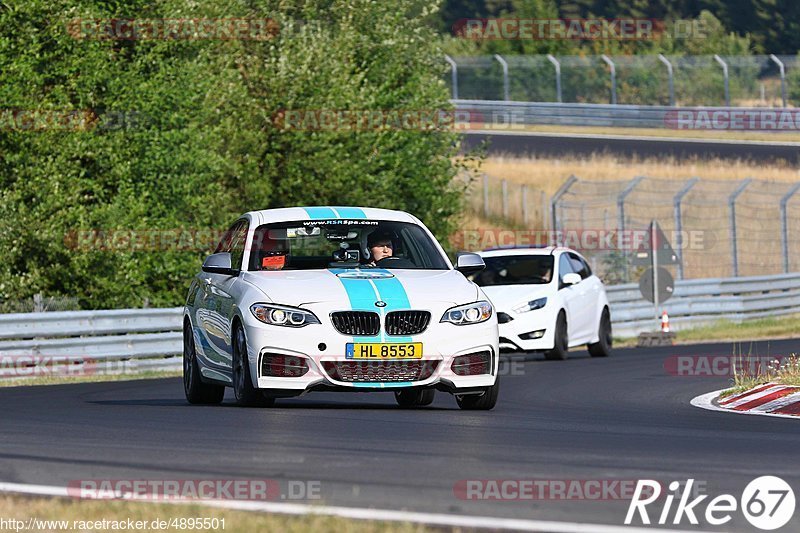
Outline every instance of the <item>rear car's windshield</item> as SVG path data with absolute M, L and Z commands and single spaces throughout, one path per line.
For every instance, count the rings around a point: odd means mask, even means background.
M 303 221 L 276 223 L 259 226 L 255 231 L 250 250 L 249 270 L 303 270 L 337 268 L 427 269 L 444 270 L 449 269 L 447 263 L 432 240 L 422 228 L 412 223 L 368 220 L 331 220 L 327 221 Z
M 486 268 L 482 271 L 472 276 L 471 279 L 480 286 L 531 284 L 548 284 L 552 279 L 554 260 L 553 255 L 547 255 L 530 255 L 508 256 L 484 257 Z

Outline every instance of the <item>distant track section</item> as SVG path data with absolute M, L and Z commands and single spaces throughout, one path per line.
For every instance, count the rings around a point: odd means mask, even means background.
M 479 131 L 466 132 L 462 149 L 467 151 L 475 148 L 485 142 L 490 155 L 507 154 L 517 156 L 564 156 L 569 155 L 586 156 L 596 153 L 605 153 L 630 157 L 640 157 L 715 158 L 745 159 L 767 163 L 784 161 L 794 165 L 800 163 L 800 143 L 756 141 L 739 141 L 684 139 L 667 137 L 640 137 L 617 135 L 602 135 L 531 132 Z

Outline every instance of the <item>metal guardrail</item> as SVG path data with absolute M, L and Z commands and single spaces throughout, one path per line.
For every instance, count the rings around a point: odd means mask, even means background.
M 701 110 L 709 113 L 709 119 L 714 117 L 713 113 L 721 111 L 725 113 L 725 117 L 741 117 L 772 112 L 777 114 L 782 111 L 777 109 L 750 107 L 683 107 L 636 105 L 621 105 L 578 103 L 553 103 L 455 99 L 450 101 L 456 108 L 456 120 L 462 128 L 466 122 L 470 129 L 482 129 L 512 132 L 521 130 L 520 126 L 541 125 L 621 127 L 644 128 L 677 129 L 680 125 L 679 120 L 684 120 L 679 113 L 684 112 L 690 113 L 686 119 L 688 126 L 701 121 L 697 113 Z
M 722 319 L 738 322 L 750 318 L 772 317 L 800 313 L 800 273 L 792 273 L 769 276 L 758 276 L 730 278 L 680 280 L 675 283 L 673 297 L 661 306 L 668 312 L 672 329 L 679 330 L 709 324 Z M 638 286 L 634 283 L 607 287 L 615 336 L 623 337 L 634 336 L 641 332 L 658 330 L 659 323 L 654 317 L 653 304 L 642 299 Z
M 0 315 L 0 357 L 51 357 L 55 360 L 75 361 L 82 358 L 110 368 L 121 361 L 135 361 L 134 369 L 180 369 L 182 348 L 181 322 L 182 308 L 34 313 Z M 676 281 L 673 297 L 663 305 L 668 311 L 673 329 L 685 329 L 725 319 L 737 322 L 745 319 L 800 313 L 800 273 L 769 276 L 683 280 Z M 615 336 L 625 337 L 659 329 L 652 304 L 642 299 L 637 283 L 607 287 Z M 8 373 L 0 367 L 0 376 Z

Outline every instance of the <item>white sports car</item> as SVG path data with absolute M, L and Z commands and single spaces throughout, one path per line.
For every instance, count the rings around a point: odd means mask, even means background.
M 509 248 L 480 252 L 487 268 L 470 276 L 484 291 L 497 310 L 500 336 L 500 346 L 502 350 L 543 352 L 547 359 L 566 359 L 570 347 L 587 344 L 590 356 L 603 357 L 610 355 L 612 343 L 611 321 L 608 300 L 602 281 L 594 274 L 585 259 L 576 251 L 566 248 L 547 247 L 543 248 Z
M 342 207 L 296 207 L 249 212 L 238 218 L 191 283 L 184 313 L 184 389 L 189 403 L 220 403 L 226 386 L 232 387 L 239 405 L 271 405 L 275 398 L 294 396 L 311 391 L 393 391 L 399 405 L 409 407 L 431 404 L 436 390 L 452 393 L 461 409 L 492 409 L 498 396 L 498 326 L 493 308 L 480 288 L 464 276 L 479 272 L 485 265 L 478 254 L 460 256 L 455 269 L 434 236 L 416 217 L 404 212 L 372 208 Z

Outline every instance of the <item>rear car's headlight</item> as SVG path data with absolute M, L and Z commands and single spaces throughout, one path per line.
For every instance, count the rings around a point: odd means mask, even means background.
M 278 305 L 257 303 L 252 305 L 250 309 L 253 315 L 260 321 L 272 325 L 291 327 L 303 327 L 310 324 L 320 324 L 319 319 L 312 313 L 302 309 Z
M 522 313 L 543 308 L 547 302 L 547 297 L 542 297 L 514 307 L 513 310 L 517 313 Z
M 492 315 L 493 309 L 491 304 L 485 300 L 452 308 L 446 311 L 439 322 L 448 322 L 457 325 L 464 325 L 481 323 L 489 319 Z

